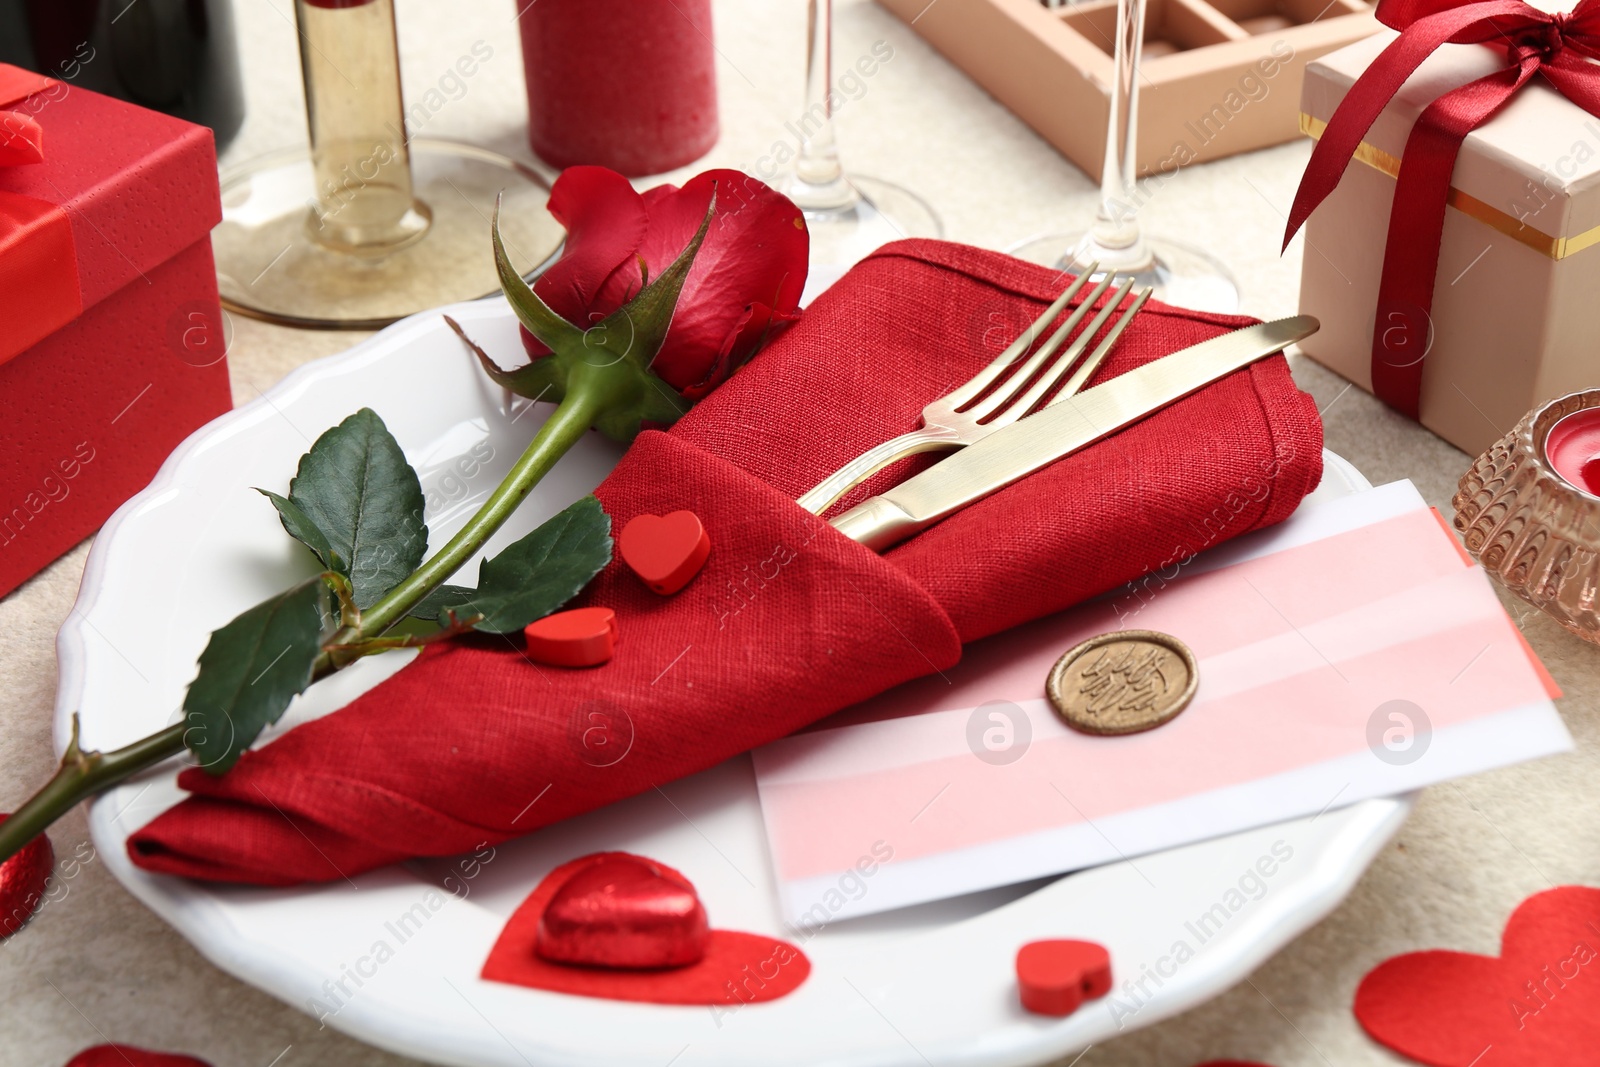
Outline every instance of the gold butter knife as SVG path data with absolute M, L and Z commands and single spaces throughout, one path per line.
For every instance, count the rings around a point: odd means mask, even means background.
M 1274 354 L 1317 331 L 1321 325 L 1311 316 L 1299 316 L 1251 326 L 1207 340 L 1125 373 L 997 431 L 881 495 L 872 498 L 830 520 L 831 525 L 858 542 L 880 551 L 904 540 L 957 511 L 1054 462 L 1095 443 L 1251 363 Z

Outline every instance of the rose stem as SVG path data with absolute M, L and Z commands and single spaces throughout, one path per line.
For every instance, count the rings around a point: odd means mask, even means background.
M 324 644 L 345 645 L 383 634 L 452 574 L 487 542 L 561 456 L 581 438 L 597 418 L 619 400 L 610 378 L 601 366 L 584 375 L 585 363 L 575 370 L 566 397 L 537 433 L 519 460 L 482 506 L 449 542 L 364 613 L 361 628 L 344 627 Z M 0 864 L 14 855 L 78 803 L 183 751 L 186 725 L 180 722 L 112 752 L 80 751 L 75 714 L 71 740 L 53 777 L 0 825 Z M 313 668 L 313 683 L 353 662 L 360 654 L 335 656 L 324 651 Z

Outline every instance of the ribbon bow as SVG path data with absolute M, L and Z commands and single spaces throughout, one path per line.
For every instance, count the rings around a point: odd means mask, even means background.
M 1415 69 L 1444 43 L 1477 43 L 1505 50 L 1506 67 L 1438 97 L 1422 112 L 1407 138 L 1390 216 L 1372 347 L 1373 393 L 1412 419 L 1418 418 L 1423 362 L 1428 346 L 1431 308 L 1448 191 L 1459 149 L 1466 136 L 1493 116 L 1537 73 L 1589 114 L 1600 114 L 1600 0 L 1583 0 L 1567 13 L 1547 13 L 1518 0 L 1483 0 L 1462 5 L 1449 0 L 1379 0 L 1377 19 L 1401 33 L 1358 79 L 1336 111 L 1313 152 L 1290 213 L 1284 246 L 1318 205 L 1333 191 L 1370 127 Z
M 6 326 L 0 337 L 0 365 L 75 319 L 84 309 L 75 237 L 64 206 L 38 196 L 40 186 L 51 187 L 49 176 L 20 171 L 9 174 L 3 168 L 44 162 L 42 125 L 34 116 L 59 103 L 68 89 L 62 82 L 0 62 L 0 322 Z M 23 103 L 30 113 L 6 107 Z
M 43 129 L 34 118 L 19 111 L 4 110 L 5 106 L 18 102 L 53 85 L 52 79 L 12 66 L 0 64 L 0 166 L 37 164 L 43 161 Z

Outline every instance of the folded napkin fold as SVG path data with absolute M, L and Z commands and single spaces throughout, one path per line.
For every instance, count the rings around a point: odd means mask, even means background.
M 917 425 L 921 406 L 973 374 L 1024 329 L 1065 283 L 1060 274 L 989 251 L 933 241 L 902 241 L 882 248 L 815 301 L 802 320 L 667 432 L 643 433 L 597 493 L 618 529 L 636 515 L 690 508 L 701 518 L 715 546 L 703 572 L 680 594 L 660 598 L 616 561 L 593 582 L 584 599 L 616 610 L 621 638 L 611 663 L 582 671 L 537 667 L 504 641 L 468 638 L 429 648 L 401 672 L 338 712 L 288 731 L 219 778 L 188 769 L 179 782 L 194 794 L 131 836 L 130 855 L 141 868 L 206 879 L 274 886 L 335 879 L 410 857 L 458 853 L 516 836 L 710 767 L 895 685 L 954 665 L 964 643 L 1076 604 L 1232 536 L 1285 519 L 1321 478 L 1321 424 L 1312 400 L 1295 387 L 1282 356 L 1260 362 L 948 519 L 881 557 L 848 540 L 792 500 L 865 447 Z M 1150 302 L 1096 377 L 1097 382 L 1253 320 L 1185 311 Z M 918 457 L 875 477 L 848 504 L 938 457 Z

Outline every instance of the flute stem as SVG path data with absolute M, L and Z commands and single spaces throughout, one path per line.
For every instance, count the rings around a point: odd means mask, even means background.
M 1110 96 L 1110 111 L 1101 181 L 1101 196 L 1096 218 L 1089 232 L 1087 246 L 1074 255 L 1079 261 L 1098 260 L 1109 269 L 1124 271 L 1138 269 L 1149 257 L 1142 242 L 1131 185 L 1137 179 L 1137 140 L 1139 83 L 1147 2 L 1143 0 L 1118 0 L 1116 37 L 1114 48 L 1114 78 Z
M 401 89 L 398 48 L 393 0 L 371 0 L 358 4 L 335 4 L 325 0 L 297 0 L 296 13 L 317 196 L 307 226 L 312 239 L 335 251 L 371 257 L 385 256 L 423 237 L 432 221 L 428 208 L 414 198 Z
M 799 137 L 799 150 L 793 176 L 784 192 L 805 212 L 836 212 L 850 207 L 859 200 L 859 195 L 845 178 L 838 151 L 833 117 L 832 56 L 832 0 L 808 0 L 806 89 L 804 101 L 805 109 L 797 123 L 790 126 Z

